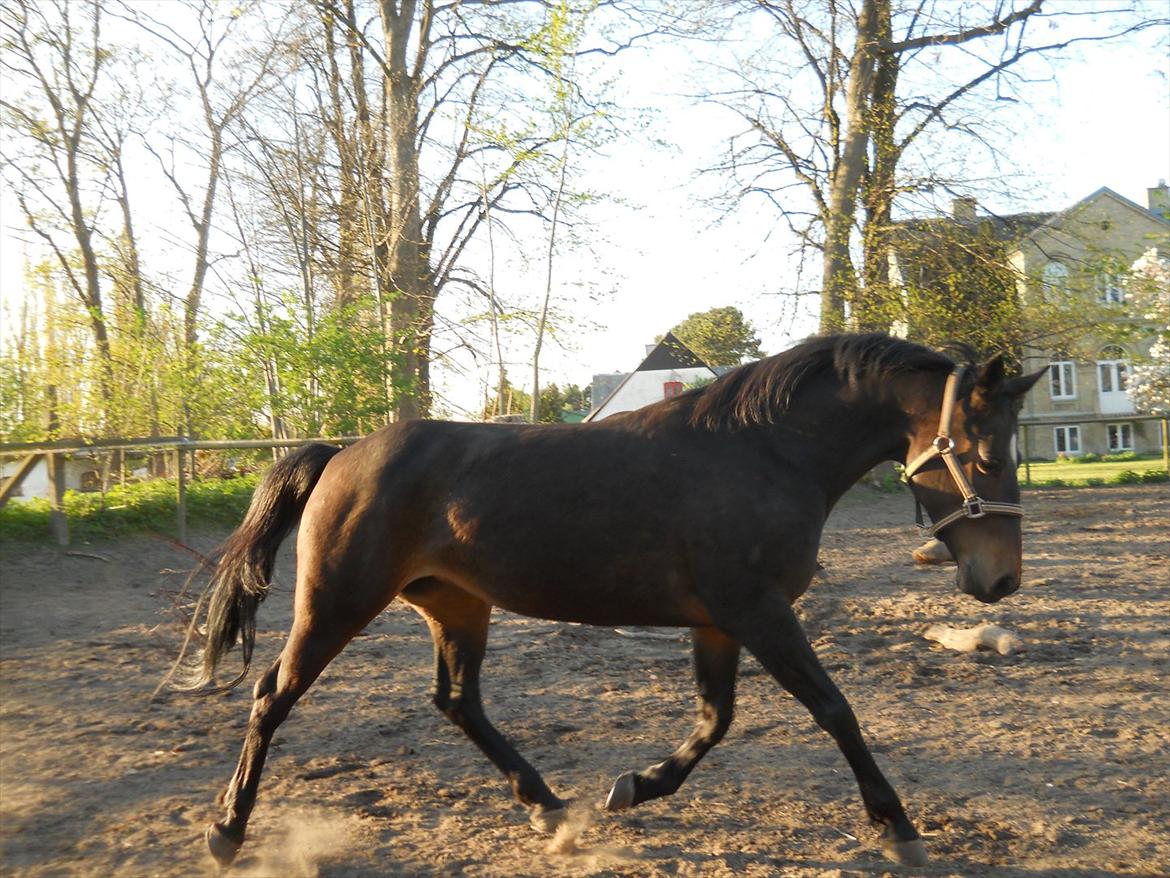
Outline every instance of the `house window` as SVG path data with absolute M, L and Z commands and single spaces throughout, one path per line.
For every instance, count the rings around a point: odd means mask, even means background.
M 681 394 L 683 390 L 683 383 L 680 381 L 666 381 L 663 386 L 663 395 L 666 400 Z
M 1115 424 L 1107 424 L 1107 444 L 1110 452 L 1125 451 L 1133 450 L 1132 423 L 1117 423 Z
M 1069 272 L 1068 268 L 1063 263 L 1056 261 L 1050 261 L 1044 267 L 1042 271 L 1043 290 L 1045 298 L 1050 299 L 1058 294 L 1062 293 L 1067 289 Z
M 1097 363 L 1100 393 L 1109 393 L 1124 392 L 1127 388 L 1127 363 L 1124 349 L 1116 345 L 1110 345 L 1102 349 Z
M 1050 391 L 1052 400 L 1071 399 L 1076 398 L 1075 365 L 1073 361 L 1062 360 L 1050 362 Z
M 1054 426 L 1054 446 L 1057 454 L 1076 455 L 1081 453 L 1081 447 L 1079 431 L 1079 426 Z
M 1101 303 L 1109 305 L 1119 305 L 1125 302 L 1125 292 L 1122 280 L 1118 275 L 1108 273 L 1098 278 L 1099 299 Z

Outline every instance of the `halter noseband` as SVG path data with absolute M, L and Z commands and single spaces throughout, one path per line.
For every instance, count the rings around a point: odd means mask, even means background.
M 905 475 L 908 482 L 912 483 L 913 478 L 925 465 L 936 457 L 941 457 L 963 497 L 962 503 L 959 508 L 928 527 L 924 522 L 922 505 L 915 497 L 916 509 L 916 522 L 923 536 L 936 537 L 941 530 L 962 518 L 979 519 L 990 513 L 1023 517 L 1023 507 L 1018 504 L 984 500 L 978 496 L 957 457 L 953 441 L 950 435 L 950 428 L 960 383 L 965 370 L 964 366 L 957 366 L 948 377 L 944 391 L 937 435 L 929 447 L 906 466 Z

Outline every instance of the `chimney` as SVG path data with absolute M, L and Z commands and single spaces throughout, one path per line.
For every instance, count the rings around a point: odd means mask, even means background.
M 658 346 L 656 342 L 655 344 L 645 344 L 645 356 L 649 356 Z
M 1163 178 L 1156 187 L 1147 188 L 1148 210 L 1170 221 L 1170 188 Z
M 976 214 L 977 200 L 973 197 L 965 196 L 952 199 L 952 218 L 957 222 L 974 223 L 976 219 Z

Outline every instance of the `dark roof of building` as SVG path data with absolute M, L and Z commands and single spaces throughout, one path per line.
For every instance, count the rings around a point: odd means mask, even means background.
M 693 368 L 703 368 L 707 365 L 688 347 L 669 331 L 634 371 L 654 371 Z
M 962 220 L 949 216 L 907 220 L 895 222 L 896 235 L 917 237 L 941 235 L 953 237 L 958 228 L 974 234 L 989 234 L 992 239 L 1002 242 L 1016 241 L 1048 222 L 1058 214 L 1054 212 L 1031 212 L 1008 215 L 982 215 L 973 220 Z

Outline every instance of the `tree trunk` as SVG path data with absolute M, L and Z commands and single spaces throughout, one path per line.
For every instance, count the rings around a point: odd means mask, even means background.
M 900 68 L 900 54 L 883 50 L 877 60 L 869 111 L 872 148 L 870 167 L 864 184 L 865 214 L 863 233 L 863 285 L 858 289 L 853 308 L 853 326 L 858 331 L 888 331 L 897 317 L 897 292 L 890 287 L 889 259 L 892 243 L 892 207 L 896 192 L 895 174 L 901 152 L 895 137 L 897 114 L 896 92 Z M 887 2 L 878 5 L 878 39 L 885 45 L 891 40 L 890 8 Z
M 839 156 L 831 176 L 825 223 L 820 329 L 823 334 L 840 331 L 846 327 L 845 303 L 856 297 L 857 280 L 850 253 L 850 243 L 858 189 L 864 172 L 869 138 L 869 102 L 872 91 L 875 64 L 879 48 L 877 40 L 879 16 L 876 7 L 879 3 L 886 4 L 889 0 L 864 0 L 857 22 L 857 38 L 851 62 L 846 93 L 846 131 Z
M 404 0 L 399 11 L 392 0 L 381 0 L 385 50 L 384 95 L 388 125 L 387 156 L 390 225 L 387 237 L 386 270 L 390 284 L 390 330 L 394 351 L 390 372 L 396 394 L 394 412 L 396 421 L 428 416 L 430 407 L 429 346 L 433 323 L 434 292 L 421 220 L 417 142 L 418 106 L 417 82 L 408 72 L 406 52 L 413 23 L 415 3 Z
M 335 23 L 333 13 L 322 11 L 321 15 L 329 67 L 328 76 L 328 88 L 332 117 L 327 127 L 337 152 L 339 165 L 338 222 L 338 248 L 333 280 L 337 308 L 342 309 L 352 304 L 357 298 L 362 286 L 358 276 L 358 249 L 362 236 L 361 200 L 358 186 L 356 168 L 357 153 L 353 136 L 349 135 L 344 104 L 340 92 L 341 74 L 336 57 Z M 354 51 L 361 52 L 352 31 L 347 31 L 351 65 Z M 352 15 L 352 0 L 347 3 L 347 14 Z M 364 107 L 364 88 L 361 101 Z

